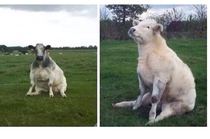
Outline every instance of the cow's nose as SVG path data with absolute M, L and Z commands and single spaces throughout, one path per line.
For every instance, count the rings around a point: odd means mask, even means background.
M 42 61 L 43 60 L 43 56 L 37 56 L 36 59 L 38 61 Z
M 130 34 L 132 34 L 137 30 L 134 28 L 130 28 L 129 31 Z

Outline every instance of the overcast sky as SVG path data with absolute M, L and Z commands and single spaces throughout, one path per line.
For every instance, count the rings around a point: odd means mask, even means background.
M 158 14 L 158 15 L 162 14 L 168 10 L 170 11 L 174 8 L 179 9 L 177 10 L 182 10 L 186 17 L 187 16 L 190 14 L 194 14 L 195 13 L 193 8 L 192 5 L 187 4 L 183 5 L 184 4 L 180 5 L 182 4 L 176 5 L 171 5 L 173 4 L 167 5 L 156 5 L 152 4 L 150 9 L 148 9 L 146 13 L 145 12 L 143 16 L 148 15 L 152 13 L 153 14 Z
M 180 5 L 176 4 L 177 5 L 171 4 L 163 4 L 165 5 L 161 4 L 163 5 L 158 4 L 160 5 L 155 4 L 157 5 L 153 4 L 148 4 L 152 7 L 148 9 L 147 12 L 143 13 L 141 16 L 142 19 L 147 18 L 148 15 L 154 14 L 158 15 L 157 14 L 159 15 L 164 13 L 165 12 L 167 11 L 165 10 L 169 10 L 169 11 L 173 9 L 171 8 L 175 8 L 179 10 L 182 10 L 183 12 L 186 16 L 190 14 L 194 13 L 194 9 L 193 9 L 192 5 L 186 4 L 178 4 Z M 100 5 L 100 8 L 102 9 L 106 6 L 104 5 Z M 109 15 L 110 16 L 112 16 L 111 11 Z
M 30 44 L 34 45 L 37 43 L 42 43 L 45 45 L 49 44 L 53 47 L 66 46 L 70 46 L 74 47 L 76 46 L 80 46 L 99 45 L 99 33 L 97 13 L 97 5 L 0 5 L 0 45 L 3 44 L 9 46 L 26 46 Z

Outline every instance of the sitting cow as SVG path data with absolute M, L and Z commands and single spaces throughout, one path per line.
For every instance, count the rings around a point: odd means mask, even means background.
M 193 110 L 195 105 L 196 97 L 196 92 L 194 78 L 192 73 L 190 69 L 177 55 L 171 48 L 167 46 L 165 39 L 161 36 L 160 32 L 163 31 L 163 26 L 154 20 L 148 19 L 141 22 L 137 20 L 133 20 L 133 25 L 128 32 L 129 36 L 133 38 L 138 45 L 138 49 L 139 55 L 138 60 L 137 71 L 139 82 L 139 87 L 140 93 L 137 99 L 133 101 L 125 101 L 113 104 L 114 107 L 133 107 L 134 110 L 138 109 L 140 106 L 152 104 L 151 109 L 149 113 L 149 122 L 146 124 L 150 124 L 172 116 L 182 114 Z M 156 114 L 156 110 L 161 110 L 159 115 Z
M 31 86 L 29 89 L 29 90 L 26 95 L 37 95 L 41 93 L 41 91 L 48 92 L 49 90 L 49 96 L 52 97 L 54 96 L 53 92 L 58 92 L 60 93 L 62 97 L 66 97 L 66 94 L 64 93 L 66 90 L 67 86 L 66 79 L 62 70 L 51 58 L 48 54 L 47 52 L 50 48 L 51 46 L 49 45 L 45 46 L 42 44 L 38 43 L 35 47 L 31 45 L 28 46 L 29 48 L 35 52 L 35 57 L 36 57 L 34 61 L 31 65 L 30 70 L 30 74 Z M 35 92 L 32 92 L 32 90 L 35 85 Z

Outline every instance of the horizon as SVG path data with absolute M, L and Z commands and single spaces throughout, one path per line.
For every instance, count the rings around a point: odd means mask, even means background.
M 80 47 L 88 47 L 92 46 L 95 47 L 99 47 L 96 45 L 83 45 L 79 46 L 55 46 L 51 48 L 58 48 L 67 47 L 71 48 Z M 26 46 L 22 46 L 18 45 L 8 46 L 4 44 L 0 44 L 0 46 L 13 47 L 28 47 L 28 45 Z

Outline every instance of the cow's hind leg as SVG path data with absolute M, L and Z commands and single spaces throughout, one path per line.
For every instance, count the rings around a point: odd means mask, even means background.
M 33 95 L 38 95 L 42 92 L 40 91 L 46 91 L 44 92 L 48 91 L 44 89 L 36 86 L 35 88 L 35 92 L 31 92 L 26 94 L 26 95 L 35 96 Z
M 190 104 L 186 104 L 182 102 L 171 102 L 173 103 L 166 104 L 162 106 L 162 111 L 156 118 L 154 122 L 157 122 L 169 117 L 173 116 L 174 115 L 179 115 L 190 111 L 194 108 L 194 104 L 188 105 Z
M 117 103 L 112 104 L 113 107 L 135 107 L 133 106 L 137 103 L 135 102 L 139 100 L 135 100 L 133 101 L 124 101 Z M 144 95 L 143 94 L 142 101 L 141 105 L 148 105 L 152 102 L 150 101 L 151 99 L 151 94 L 149 92 L 147 93 Z
M 113 103 L 112 106 L 115 107 L 133 107 L 136 101 L 137 100 L 132 100 L 134 101 L 124 101 L 116 103 Z
M 66 97 L 65 91 L 66 91 L 67 86 L 62 84 L 59 86 L 60 95 L 63 97 Z

